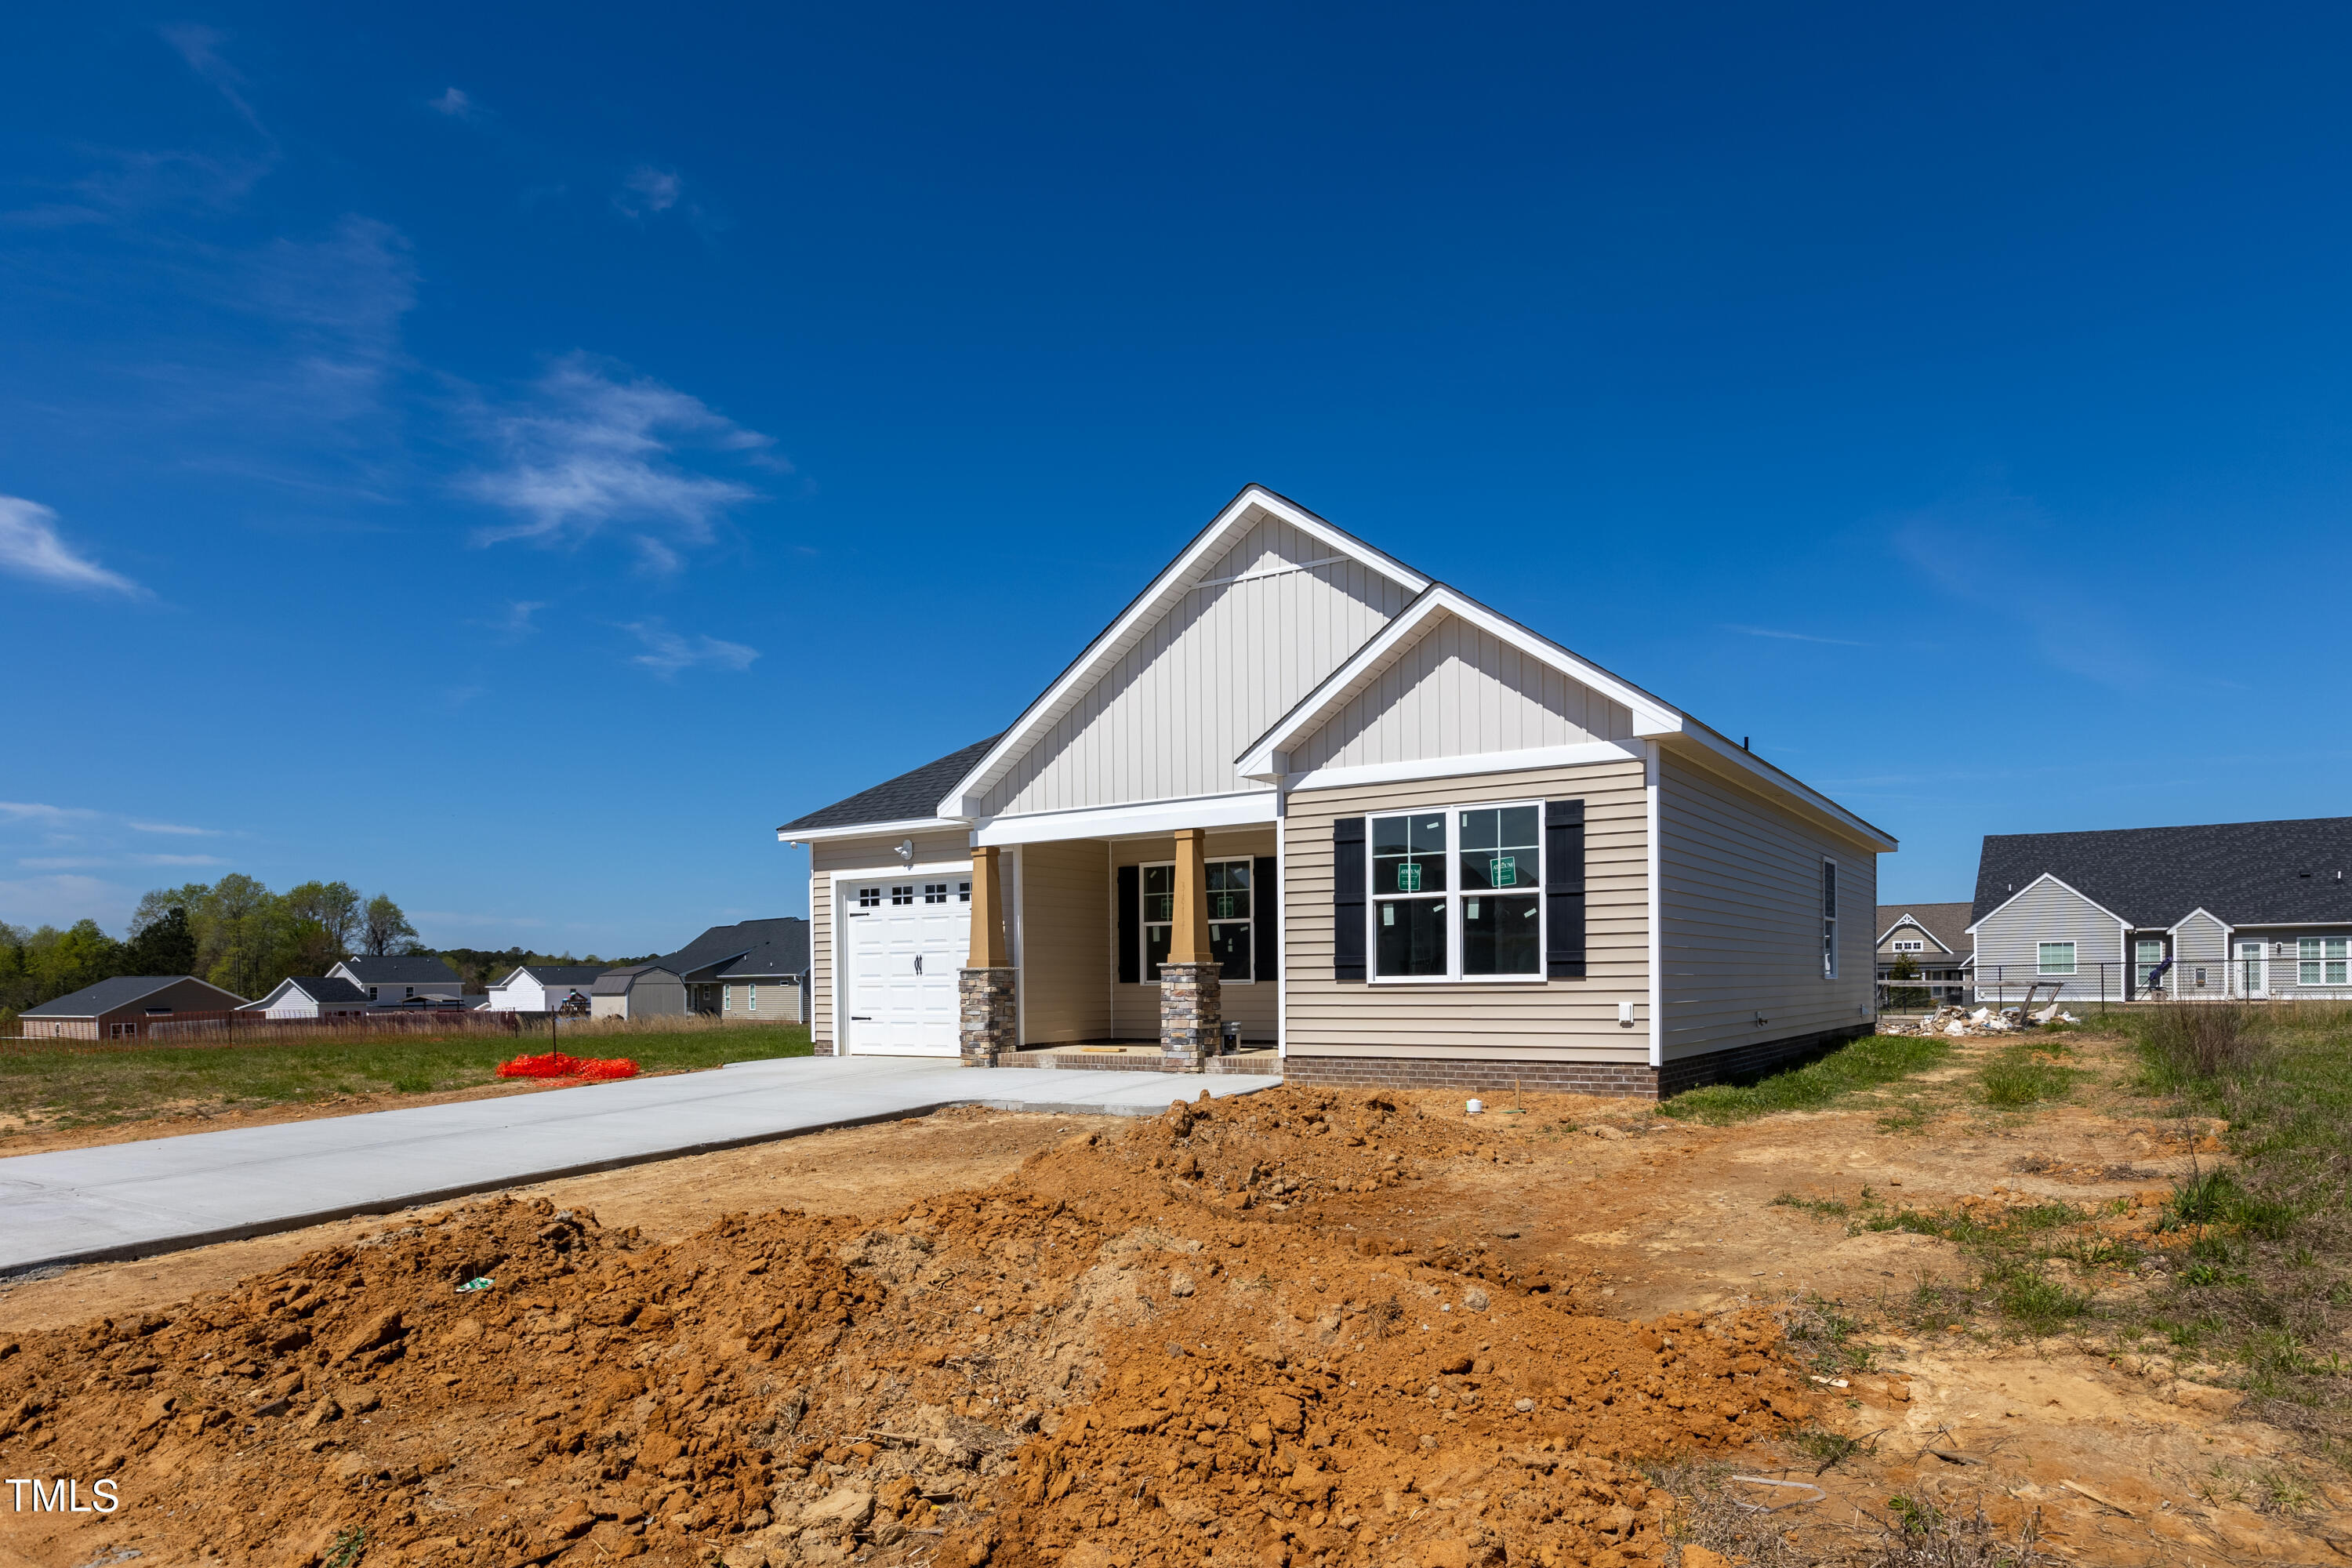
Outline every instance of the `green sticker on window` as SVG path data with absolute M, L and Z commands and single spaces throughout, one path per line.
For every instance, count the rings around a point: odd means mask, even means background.
M 1418 863 L 1407 862 L 1399 865 L 1396 872 L 1398 891 L 1411 893 L 1420 891 L 1422 887 L 1422 868 Z
M 1497 888 L 1517 886 L 1516 856 L 1499 856 L 1489 858 L 1489 885 Z

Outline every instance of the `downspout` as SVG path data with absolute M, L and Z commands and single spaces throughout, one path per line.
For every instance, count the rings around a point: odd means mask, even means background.
M 1647 954 L 1649 1030 L 1648 1061 L 1653 1070 L 1663 1067 L 1662 889 L 1661 885 L 1661 754 L 1659 742 L 1654 738 L 1645 742 L 1644 773 L 1647 906 Z

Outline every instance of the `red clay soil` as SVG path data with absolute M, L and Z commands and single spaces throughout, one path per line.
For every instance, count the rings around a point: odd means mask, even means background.
M 1647 1324 L 1582 1315 L 1557 1282 L 1466 1253 L 1417 1253 L 1318 1213 L 1323 1199 L 1412 1198 L 1421 1163 L 1474 1151 L 1475 1129 L 1404 1113 L 1384 1099 L 1282 1089 L 1078 1137 L 1032 1157 L 1013 1180 L 909 1205 L 877 1221 L 786 1212 L 734 1216 L 668 1246 L 541 1201 L 481 1203 L 330 1249 L 181 1309 L 0 1339 L 0 1471 L 119 1484 L 116 1514 L 0 1513 L 0 1563 L 68 1568 L 128 1560 L 344 1568 L 370 1565 L 723 1562 L 730 1568 L 844 1563 L 1135 1568 L 1244 1560 L 1259 1564 L 1664 1563 L 1669 1505 L 1633 1462 L 1759 1441 L 1812 1414 L 1805 1383 L 1766 1312 L 1676 1313 Z

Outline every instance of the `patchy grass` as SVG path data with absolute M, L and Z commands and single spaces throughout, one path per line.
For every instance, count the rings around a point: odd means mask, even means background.
M 2017 1109 L 2064 1098 L 2072 1089 L 2078 1071 L 2052 1059 L 2056 1054 L 2071 1054 L 2068 1047 L 2055 1041 L 2038 1041 L 2005 1047 L 1979 1070 L 1978 1089 L 1985 1104 L 2000 1109 Z
M 316 1102 L 361 1092 L 418 1094 L 491 1084 L 497 1064 L 524 1052 L 548 1049 L 545 1034 L 413 1036 L 386 1033 L 287 1045 L 217 1045 L 125 1048 L 60 1044 L 0 1047 L 0 1116 L 42 1129 L 104 1126 L 199 1110 L 215 1111 Z M 576 1054 L 630 1057 L 648 1073 L 713 1068 L 727 1062 L 811 1054 L 806 1028 L 735 1026 L 700 1030 L 583 1031 L 560 1038 L 558 1045 Z
M 1948 1041 L 1928 1037 L 1872 1036 L 1856 1040 L 1806 1065 L 1745 1084 L 1713 1085 L 1677 1096 L 1659 1107 L 1661 1115 L 1718 1125 L 1740 1121 L 1776 1112 L 1822 1109 L 1852 1094 L 1893 1083 L 1939 1063 L 1951 1049 Z
M 1784 1192 L 1771 1200 L 1772 1205 L 1792 1207 L 1822 1218 L 1843 1218 L 1851 1212 L 1850 1205 L 1840 1200 L 1801 1197 L 1792 1193 Z

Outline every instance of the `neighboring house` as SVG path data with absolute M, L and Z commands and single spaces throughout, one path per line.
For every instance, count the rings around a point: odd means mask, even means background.
M 446 998 L 452 1004 L 462 1005 L 463 980 L 438 957 L 428 955 L 387 955 L 376 957 L 352 957 L 338 963 L 328 969 L 328 977 L 343 979 L 362 988 L 370 1003 L 394 1005 L 415 998 Z
M 1892 837 L 1665 701 L 1255 485 L 1241 492 L 1005 731 L 780 827 L 781 839 L 811 846 L 811 1026 L 820 1052 L 950 1056 L 1009 1063 L 1018 1048 L 1070 1042 L 1159 1041 L 1163 1066 L 1196 1068 L 1227 1021 L 1302 1082 L 1658 1093 L 1804 1055 L 1873 1028 L 1875 859 Z
M 23 1037 L 100 1039 L 142 1037 L 151 1024 L 178 1016 L 218 1016 L 246 1005 L 243 998 L 192 976 L 126 976 L 108 979 L 24 1011 L 19 1016 Z
M 712 928 L 684 948 L 658 961 L 679 976 L 687 987 L 687 1010 L 739 1023 L 806 1023 L 803 1003 L 809 963 L 809 924 L 803 918 L 787 917 L 751 921 Z
M 595 979 L 590 991 L 591 1018 L 638 1018 L 686 1014 L 686 990 L 678 974 L 658 963 L 648 963 L 604 971 Z
M 260 1014 L 270 1018 L 338 1018 L 362 1016 L 383 1009 L 371 1003 L 366 992 L 348 979 L 338 977 L 290 977 L 282 981 L 264 999 L 243 1005 L 238 1011 Z
M 1878 906 L 1876 924 L 1879 931 L 1876 959 L 1882 1005 L 1892 991 L 1927 992 L 1928 1005 L 1964 1005 L 1972 1001 L 1973 940 L 1967 931 L 1972 906 L 1964 902 Z M 1900 981 L 1893 977 L 1905 958 L 1909 958 L 1915 973 Z
M 1972 923 L 1979 996 L 2021 998 L 2028 983 L 2058 985 L 2068 1001 L 2352 996 L 2352 817 L 1989 837 L 1983 840 Z
M 588 996 L 596 980 L 605 972 L 604 965 L 522 965 L 488 987 L 488 999 L 484 1005 L 489 1009 L 541 1013 L 558 1011 L 573 991 Z

